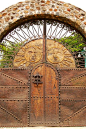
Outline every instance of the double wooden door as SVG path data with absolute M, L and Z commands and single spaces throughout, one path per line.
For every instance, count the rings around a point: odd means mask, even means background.
M 30 126 L 42 126 L 40 125 L 54 126 L 58 125 L 59 121 L 59 79 L 58 74 L 54 67 L 48 64 L 44 63 L 42 64 L 41 64 L 37 66 L 32 70 L 31 79 L 31 83 L 30 100 Z

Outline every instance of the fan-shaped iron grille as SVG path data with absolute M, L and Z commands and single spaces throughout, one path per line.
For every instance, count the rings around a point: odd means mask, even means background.
M 74 57 L 76 63 L 76 67 L 79 68 L 84 68 L 86 66 L 86 62 L 85 61 L 86 55 L 85 50 L 82 49 L 85 48 L 86 44 L 85 44 L 86 42 L 82 35 L 79 32 L 69 25 L 67 25 L 61 22 L 52 20 L 46 20 L 46 29 L 45 27 L 44 20 L 32 20 L 34 21 L 29 21 L 26 23 L 17 27 L 7 34 L 3 39 L 0 44 L 0 66 L 1 68 L 5 68 L 14 67 L 13 65 L 13 61 L 15 57 L 15 56 L 18 52 L 21 47 L 33 40 L 46 38 L 47 39 L 51 39 L 61 43 L 62 44 L 71 52 Z M 44 38 L 44 31 L 46 34 L 46 36 Z

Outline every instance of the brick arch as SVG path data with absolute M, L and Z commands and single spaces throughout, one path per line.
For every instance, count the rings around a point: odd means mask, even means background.
M 75 6 L 68 3 L 62 2 L 63 1 L 49 0 L 40 0 L 42 1 L 36 0 L 26 0 L 28 1 L 20 2 L 7 8 L 1 12 L 0 13 L 0 39 L 2 40 L 5 35 L 14 28 L 20 24 L 28 20 L 35 19 L 44 18 L 51 19 L 55 19 L 63 22 L 68 24 L 72 26 L 76 29 L 86 38 L 86 12 L 79 8 Z

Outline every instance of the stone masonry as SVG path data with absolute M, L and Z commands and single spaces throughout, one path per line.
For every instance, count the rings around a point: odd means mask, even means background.
M 86 12 L 79 8 L 72 5 L 71 4 L 56 0 L 27 0 L 23 2 L 20 2 L 7 8 L 1 12 L 0 13 L 0 40 L 2 40 L 5 35 L 11 30 L 17 26 L 29 20 L 34 19 L 44 18 L 58 20 L 68 24 L 72 26 L 78 30 L 78 31 L 82 33 L 82 34 L 86 39 Z

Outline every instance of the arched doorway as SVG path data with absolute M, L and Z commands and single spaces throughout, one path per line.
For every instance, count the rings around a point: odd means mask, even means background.
M 6 126 L 7 127 L 20 127 L 25 126 L 23 127 L 32 126 L 86 126 L 86 116 L 84 115 L 86 112 L 86 93 L 85 95 L 86 87 L 86 78 L 85 80 L 86 75 L 85 62 L 83 54 L 83 49 L 86 45 L 85 35 L 81 28 L 77 29 L 77 22 L 74 26 L 72 22 L 65 21 L 62 21 L 63 18 L 61 17 L 58 18 L 54 16 L 44 14 L 36 17 L 19 20 L 20 22 L 16 22 L 16 25 L 12 24 L 13 26 L 6 30 L 1 35 L 1 49 L 0 68 L 1 66 L 0 73 L 0 92 L 1 90 L 0 99 L 0 107 L 1 121 L 0 126 L 2 127 Z M 25 7 L 29 9 L 29 6 L 25 6 Z M 49 1 L 46 3 L 49 4 Z M 52 18 L 49 17 L 52 16 Z
M 54 67 L 49 64 L 44 63 L 42 64 L 41 64 L 37 66 L 32 70 L 31 79 L 31 85 L 30 90 L 31 88 L 30 97 L 30 126 L 38 126 L 36 125 L 43 126 L 41 125 L 50 126 L 57 126 L 57 125 L 59 122 L 59 77 L 58 73 Z

